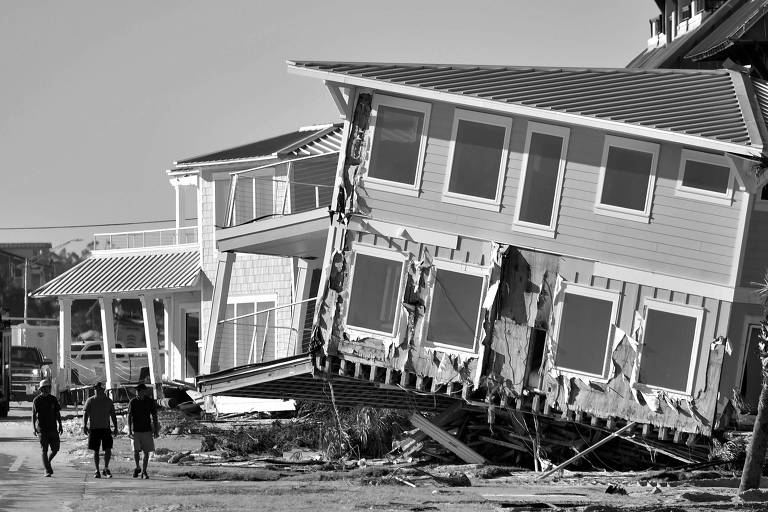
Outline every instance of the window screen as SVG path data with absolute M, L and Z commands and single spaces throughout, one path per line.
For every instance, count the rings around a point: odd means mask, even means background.
M 424 113 L 406 110 L 383 105 L 379 105 L 377 114 L 372 152 L 368 173 L 370 177 L 411 185 L 415 185 L 424 120 Z
M 520 221 L 549 226 L 551 222 L 563 141 L 562 137 L 538 133 L 532 133 L 529 147 L 529 151 L 519 217 Z
M 474 351 L 476 329 L 484 280 L 483 277 L 445 270 L 438 269 L 436 273 L 427 337 L 429 341 L 452 345 Z
M 695 317 L 687 316 L 649 308 L 646 317 L 646 323 L 639 378 L 640 382 L 650 385 L 685 392 L 687 387 L 688 378 L 697 321 Z
M 350 295 L 347 321 L 348 325 L 387 333 L 393 333 L 396 310 L 399 302 L 398 298 L 402 269 L 402 262 L 370 256 L 365 254 L 358 253 L 355 260 L 351 294 Z
M 595 375 L 604 375 L 604 361 L 612 317 L 613 301 L 606 300 L 570 293 L 566 293 L 563 301 L 555 360 L 555 366 Z
M 645 210 L 646 199 L 647 195 L 651 170 L 653 155 L 646 152 L 611 146 L 609 150 L 606 165 L 601 198 L 601 204 L 614 206 L 641 211 Z
M 729 188 L 730 182 L 730 169 L 726 167 L 693 160 L 686 160 L 684 170 L 682 185 L 686 187 L 694 188 L 722 194 L 726 194 Z
M 466 120 L 459 120 L 458 124 L 449 185 L 448 191 L 459 194 L 469 195 L 491 200 L 496 199 L 498 181 L 505 138 L 505 128 Z

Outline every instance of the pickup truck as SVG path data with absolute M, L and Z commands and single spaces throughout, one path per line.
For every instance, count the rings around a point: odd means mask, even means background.
M 10 346 L 10 353 L 11 400 L 16 401 L 30 400 L 34 398 L 40 381 L 46 373 L 46 367 L 52 364 L 51 360 L 45 358 L 39 349 L 35 347 L 15 346 Z
M 89 386 L 99 382 L 105 383 L 106 377 L 104 356 L 101 341 L 89 341 L 81 343 L 76 342 L 71 344 L 71 362 L 72 382 L 76 385 L 85 385 Z M 114 383 L 119 384 L 134 383 L 145 379 L 149 375 L 147 354 L 128 354 L 120 353 L 115 355 L 114 362 Z M 116 343 L 115 348 L 123 349 L 122 343 Z

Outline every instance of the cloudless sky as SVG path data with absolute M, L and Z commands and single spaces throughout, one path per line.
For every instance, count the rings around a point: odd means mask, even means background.
M 86 240 L 66 247 L 78 251 L 96 233 L 158 228 L 173 224 L 57 230 L 6 230 L 10 227 L 74 225 L 174 219 L 174 197 L 165 172 L 175 161 L 287 132 L 299 126 L 337 121 L 338 113 L 320 80 L 288 74 L 285 60 L 331 60 L 587 67 L 622 67 L 646 46 L 649 18 L 658 14 L 653 0 L 379 0 L 271 1 L 257 0 L 200 1 L 0 0 L 0 242 L 43 241 L 57 245 L 78 237 Z

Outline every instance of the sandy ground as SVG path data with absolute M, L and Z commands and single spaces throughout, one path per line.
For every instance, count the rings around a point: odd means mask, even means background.
M 171 464 L 154 461 L 150 463 L 151 480 L 132 479 L 133 464 L 127 438 L 123 435 L 116 440 L 112 479 L 94 479 L 90 453 L 86 450 L 84 435 L 65 437 L 61 453 L 54 462 L 54 478 L 43 478 L 37 440 L 33 437 L 29 420 L 29 404 L 13 409 L 10 419 L 0 421 L 0 511 L 38 510 L 148 512 L 241 510 L 344 511 L 416 511 L 437 510 L 465 512 L 507 510 L 661 511 L 684 510 L 768 510 L 768 502 L 744 503 L 736 497 L 737 478 L 676 482 L 647 482 L 637 473 L 568 473 L 542 483 L 535 481 L 537 474 L 523 471 L 492 479 L 480 478 L 484 468 L 472 465 L 431 467 L 424 468 L 433 474 L 465 473 L 472 485 L 464 487 L 451 487 L 408 468 L 399 469 L 394 475 L 416 486 L 411 487 L 388 475 L 392 467 L 369 466 L 343 471 L 327 471 L 314 468 L 263 463 L 254 468 Z M 176 451 L 196 450 L 201 445 L 198 438 L 187 436 L 164 436 L 156 445 Z M 620 486 L 627 494 L 605 494 L 610 484 Z M 221 480 L 203 480 L 199 478 L 217 478 Z

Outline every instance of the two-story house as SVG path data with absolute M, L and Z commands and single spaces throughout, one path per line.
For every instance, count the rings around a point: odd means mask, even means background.
M 304 355 L 198 377 L 203 392 L 323 400 L 332 395 L 337 403 L 439 409 L 450 399 L 472 397 L 568 418 L 589 416 L 612 425 L 633 421 L 663 437 L 710 432 L 729 397 L 745 383 L 738 366 L 744 351 L 744 324 L 760 308 L 747 283 L 760 278 L 765 251 L 750 220 L 763 205 L 766 82 L 735 71 L 553 68 L 330 62 L 289 62 L 290 71 L 324 80 L 346 123 L 336 179 L 310 350 Z
M 292 355 L 301 342 L 305 310 L 283 306 L 293 303 L 297 280 L 303 283 L 306 269 L 289 257 L 242 254 L 223 253 L 215 248 L 215 235 L 225 227 L 264 222 L 328 202 L 338 155 L 341 127 L 330 125 L 308 127 L 264 140 L 176 162 L 167 174 L 175 196 L 176 224 L 174 228 L 147 231 L 95 234 L 91 257 L 32 292 L 35 297 L 57 297 L 60 307 L 59 381 L 62 388 L 78 384 L 71 379 L 87 369 L 75 367 L 79 358 L 73 356 L 72 305 L 75 300 L 97 300 L 101 313 L 102 351 L 87 356 L 103 359 L 98 365 L 108 390 L 127 383 L 119 369 L 124 358 L 138 357 L 147 364 L 147 376 L 160 395 L 163 383 L 191 384 L 201 371 L 205 345 L 201 342 L 210 328 L 208 322 L 219 261 L 224 259 L 232 282 L 223 304 L 221 329 L 214 329 L 218 343 L 214 368 L 223 369 Z M 126 340 L 114 320 L 116 307 L 125 307 L 130 300 L 141 304 L 144 338 L 137 343 Z M 144 374 L 130 374 L 133 381 Z

